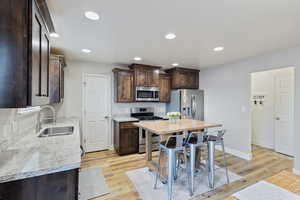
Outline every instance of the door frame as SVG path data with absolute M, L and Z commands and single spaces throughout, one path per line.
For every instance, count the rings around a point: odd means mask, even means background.
M 107 98 L 109 108 L 108 109 L 108 137 L 107 146 L 106 144 L 107 149 L 111 149 L 112 143 L 112 117 L 111 110 L 112 106 L 111 97 L 112 94 L 111 89 L 112 87 L 111 74 L 107 73 L 88 73 L 84 72 L 83 74 L 82 72 L 82 103 L 81 114 L 82 128 L 81 141 L 84 151 L 86 151 L 86 136 L 85 132 L 86 132 L 85 113 L 85 98 L 86 90 L 85 92 L 86 77 L 89 76 L 104 77 L 104 76 L 108 78 L 108 85 L 109 87 L 107 88 L 108 92 L 108 100 Z
M 251 88 L 252 81 L 251 74 L 258 72 L 262 72 L 276 70 L 287 68 L 293 68 L 294 72 L 293 76 L 293 92 L 292 96 L 293 102 L 293 112 L 292 129 L 294 140 L 296 135 L 295 132 L 295 109 L 295 105 L 296 87 L 296 67 L 294 66 L 283 66 L 279 67 L 273 67 L 257 70 L 251 71 L 249 74 L 249 84 L 250 82 L 249 89 L 249 105 L 248 103 L 250 111 L 249 113 L 250 117 L 249 119 L 250 121 L 250 143 L 251 155 L 252 153 L 252 141 L 253 143 L 252 134 L 252 126 L 253 128 L 252 119 L 252 86 Z M 275 139 L 276 141 L 275 134 L 275 128 L 274 130 L 274 149 L 273 149 L 275 152 Z M 293 145 L 294 153 L 295 151 L 295 141 Z M 274 104 L 274 110 L 275 108 L 275 102 Z M 275 123 L 274 121 L 274 125 L 275 127 Z M 292 156 L 295 157 L 295 156 L 296 155 Z M 275 117 L 274 120 L 275 122 Z M 274 111 L 275 113 L 275 110 Z

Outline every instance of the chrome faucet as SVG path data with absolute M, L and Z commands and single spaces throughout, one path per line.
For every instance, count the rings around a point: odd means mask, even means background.
M 40 131 L 42 127 L 41 127 L 44 119 L 41 120 L 41 113 L 44 109 L 48 109 L 52 111 L 52 118 L 46 118 L 48 119 L 52 119 L 52 124 L 55 125 L 56 123 L 56 112 L 54 107 L 50 105 L 46 105 L 42 107 L 41 107 L 40 111 L 38 113 L 37 122 L 36 131 L 37 133 L 40 132 Z

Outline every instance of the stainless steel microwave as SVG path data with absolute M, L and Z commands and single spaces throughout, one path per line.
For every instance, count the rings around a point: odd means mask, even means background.
M 136 87 L 136 101 L 159 101 L 159 88 L 157 87 Z

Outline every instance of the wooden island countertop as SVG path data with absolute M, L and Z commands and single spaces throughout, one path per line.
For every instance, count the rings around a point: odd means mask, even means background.
M 148 161 L 152 161 L 152 134 L 155 134 L 160 135 L 161 140 L 165 138 L 169 135 L 176 133 L 188 131 L 199 131 L 204 129 L 222 127 L 222 124 L 209 123 L 202 121 L 198 120 L 186 119 L 181 119 L 174 122 L 172 122 L 168 120 L 146 121 L 141 121 L 136 123 L 132 123 L 136 126 L 139 127 L 140 131 L 145 130 L 146 142 L 145 146 L 146 152 L 146 160 Z
M 219 124 L 207 123 L 203 121 L 198 120 L 186 119 L 180 119 L 175 122 L 171 122 L 168 120 L 148 121 L 143 121 L 135 123 L 133 124 L 138 127 L 146 130 L 152 133 L 154 133 L 160 135 L 172 134 L 174 133 L 186 131 L 198 131 L 203 129 L 210 128 L 220 127 L 223 125 Z

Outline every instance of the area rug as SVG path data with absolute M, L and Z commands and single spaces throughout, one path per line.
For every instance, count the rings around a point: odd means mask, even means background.
M 163 200 L 167 199 L 167 184 L 163 184 L 158 180 L 157 190 L 153 188 L 155 179 L 155 173 L 148 170 L 148 168 L 140 168 L 140 169 L 129 171 L 128 170 L 127 175 L 134 185 L 141 199 L 146 200 Z M 192 198 L 189 193 L 188 184 L 186 173 L 179 173 L 179 176 L 173 186 L 173 200 L 187 200 Z M 196 173 L 195 184 L 194 197 L 207 192 L 211 190 L 208 186 L 208 177 L 206 169 Z M 215 184 L 216 188 L 225 184 L 226 184 L 226 174 L 224 169 L 218 168 L 216 172 Z M 242 177 L 229 171 L 230 182 L 233 182 L 242 178 Z
M 276 175 L 275 175 L 248 187 L 234 194 L 229 198 L 225 199 L 228 200 L 283 200 L 300 200 L 300 176 L 287 171 L 283 171 Z
M 265 181 L 261 181 L 233 195 L 236 198 L 240 200 L 300 200 L 300 196 L 297 195 L 293 193 Z
M 109 191 L 105 181 L 105 179 L 102 173 L 102 169 L 99 167 L 95 168 L 89 168 L 81 170 L 79 174 L 79 200 L 87 200 L 101 196 L 109 193 Z

